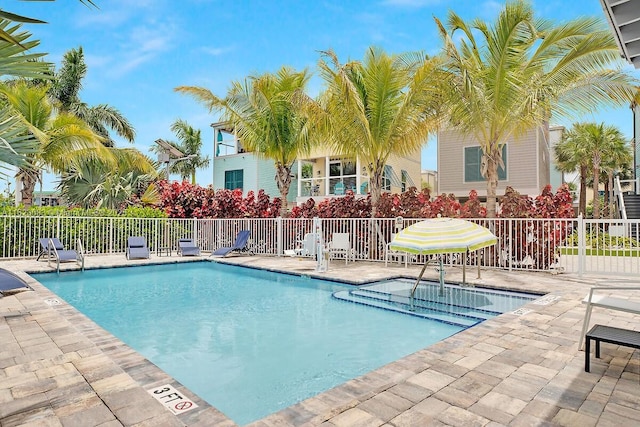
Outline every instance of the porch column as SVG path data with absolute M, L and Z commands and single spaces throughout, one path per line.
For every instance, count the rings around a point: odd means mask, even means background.
M 297 160 L 297 197 L 301 197 L 301 191 L 302 187 L 301 183 L 302 163 L 300 160 Z
M 330 156 L 325 156 L 325 195 L 329 197 L 329 192 L 330 188 L 329 181 L 330 165 L 329 164 L 330 160 Z
M 361 163 L 359 157 L 356 157 L 356 194 L 360 195 L 361 193 Z

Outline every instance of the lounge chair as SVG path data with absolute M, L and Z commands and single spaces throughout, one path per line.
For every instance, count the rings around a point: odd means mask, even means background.
M 5 293 L 16 292 L 23 290 L 31 290 L 30 286 L 21 278 L 12 272 L 4 269 L 0 268 L 0 297 Z
M 193 239 L 181 238 L 178 242 L 178 255 L 183 256 L 200 256 L 200 247 L 196 246 Z
M 44 255 L 48 255 L 50 248 L 50 242 L 51 244 L 51 249 L 64 250 L 64 246 L 58 238 L 42 238 L 38 239 L 40 246 L 40 252 L 36 260 L 37 261 Z
M 354 252 L 350 244 L 349 237 L 349 233 L 333 233 L 331 242 L 329 246 L 329 251 L 330 257 L 340 254 L 344 256 L 345 264 L 347 264 L 349 259 L 355 260 Z
M 304 237 L 302 251 L 302 256 L 310 256 L 315 258 L 317 250 L 316 233 L 306 233 Z
M 47 255 L 47 262 L 56 261 L 57 272 L 60 272 L 60 263 L 69 262 L 76 262 L 84 268 L 84 258 L 83 254 L 78 252 L 75 250 L 67 250 L 58 238 L 40 238 L 39 241 L 42 249 L 37 259 L 38 261 L 42 255 Z
M 344 195 L 345 193 L 345 187 L 343 183 L 341 182 L 337 182 L 334 187 L 334 195 Z
M 394 259 L 400 262 L 404 259 L 405 268 L 409 267 L 408 266 L 408 259 L 410 255 L 409 253 L 402 251 L 390 250 L 390 246 L 394 239 L 396 234 L 392 233 L 392 238 L 385 246 L 385 267 L 387 267 L 389 259 Z
M 147 246 L 145 238 L 136 236 L 130 236 L 127 241 L 126 254 L 127 259 L 139 258 L 143 258 L 148 259 L 150 256 L 150 252 Z
M 248 240 L 250 236 L 250 230 L 241 230 L 237 235 L 236 239 L 234 243 L 231 247 L 223 247 L 219 248 L 210 255 L 213 256 L 225 257 L 233 252 L 249 252 L 248 244 Z

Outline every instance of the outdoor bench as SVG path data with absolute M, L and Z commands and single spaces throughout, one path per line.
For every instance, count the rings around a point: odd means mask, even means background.
M 590 373 L 590 351 L 591 341 L 595 340 L 595 350 L 596 358 L 600 358 L 600 343 L 603 342 L 609 343 L 617 345 L 640 349 L 640 331 L 631 330 L 607 326 L 601 325 L 595 325 L 586 335 L 585 362 L 585 371 Z
M 596 294 L 594 291 L 610 291 L 614 290 L 635 291 L 640 291 L 640 287 L 637 286 L 633 287 L 592 287 L 589 293 L 582 302 L 587 305 L 579 342 L 578 349 L 582 349 L 583 340 L 590 321 L 592 309 L 596 307 L 636 314 L 640 314 L 640 302 L 614 297 Z

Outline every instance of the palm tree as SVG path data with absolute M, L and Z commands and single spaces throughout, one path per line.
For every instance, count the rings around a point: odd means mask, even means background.
M 622 132 L 614 126 L 591 123 L 577 123 L 563 136 L 563 140 L 556 147 L 556 154 L 559 165 L 567 171 L 572 171 L 571 167 L 579 166 L 581 181 L 580 204 L 580 213 L 584 214 L 583 210 L 586 206 L 586 195 L 583 199 L 586 189 L 589 170 L 593 181 L 594 196 L 593 203 L 593 217 L 597 219 L 600 217 L 600 198 L 598 192 L 601 172 L 606 172 L 609 181 L 608 186 L 612 185 L 614 171 L 631 161 L 631 153 Z
M 40 78 L 45 77 L 50 68 L 49 64 L 39 61 L 45 54 L 31 53 L 24 53 L 24 49 L 33 49 L 39 45 L 39 41 L 30 39 L 31 33 L 21 31 L 20 25 L 14 25 L 0 14 L 0 35 L 4 34 L 16 43 L 8 41 L 0 36 L 0 76 L 8 76 L 30 78 Z M 29 158 L 37 149 L 38 143 L 34 136 L 28 132 L 27 126 L 21 118 L 15 114 L 10 106 L 0 104 L 0 169 L 7 169 L 6 164 L 26 169 L 30 167 Z M 7 175 L 1 170 L 0 170 L 0 174 Z
M 209 166 L 210 160 L 208 156 L 203 157 L 201 153 L 202 143 L 201 130 L 196 130 L 185 121 L 179 119 L 172 124 L 171 129 L 176 135 L 181 142 L 166 141 L 185 155 L 186 159 L 173 163 L 170 172 L 178 173 L 183 180 L 190 178 L 192 184 L 196 185 L 196 169 L 205 168 Z M 153 146 L 152 151 L 160 153 L 164 151 L 160 146 Z
M 586 196 L 587 180 L 589 175 L 590 163 L 590 154 L 586 148 L 582 143 L 576 132 L 572 129 L 563 134 L 561 142 L 554 147 L 555 161 L 556 165 L 561 172 L 566 173 L 578 172 L 580 184 L 578 209 L 578 213 L 584 217 L 586 214 Z
M 614 207 L 614 201 L 610 195 L 614 187 L 613 181 L 616 173 L 623 175 L 628 174 L 628 178 L 621 179 L 628 179 L 633 178 L 631 171 L 631 165 L 633 161 L 633 153 L 631 148 L 618 129 L 614 128 L 619 134 L 619 138 L 612 139 L 603 159 L 601 166 L 601 173 L 606 174 L 605 189 L 605 200 L 607 203 L 609 217 L 612 218 Z
M 319 97 L 320 111 L 313 111 L 314 127 L 323 133 L 326 141 L 337 151 L 359 158 L 368 170 L 373 217 L 381 194 L 384 166 L 392 155 L 402 156 L 413 153 L 426 143 L 428 135 L 436 129 L 440 112 L 439 86 L 442 82 L 443 75 L 439 70 L 440 62 L 435 58 L 429 58 L 419 53 L 409 53 L 401 55 L 388 55 L 380 49 L 372 47 L 368 49 L 362 62 L 354 61 L 341 64 L 333 51 L 323 52 L 319 64 L 320 74 L 326 84 L 326 91 Z
M 71 204 L 87 208 L 101 208 L 120 209 L 135 195 L 151 194 L 154 188 L 152 183 L 158 176 L 152 161 L 136 149 L 110 149 L 117 159 L 115 167 L 97 159 L 94 159 L 75 165 L 63 174 L 58 184 L 61 195 Z
M 128 120 L 115 108 L 106 104 L 100 104 L 96 106 L 89 106 L 79 98 L 79 93 L 82 88 L 82 81 L 86 75 L 87 69 L 84 59 L 83 49 L 80 47 L 66 52 L 63 58 L 60 70 L 55 75 L 54 80 L 51 86 L 50 95 L 61 111 L 74 114 L 88 124 L 97 134 L 103 138 L 103 142 L 106 146 L 113 147 L 114 143 L 109 134 L 109 129 L 128 141 L 133 142 L 135 138 L 135 130 Z
M 46 93 L 48 89 L 46 86 L 32 86 L 24 81 L 16 81 L 9 84 L 0 84 L 0 94 L 11 109 L 11 113 L 20 119 L 28 135 L 38 141 L 38 148 L 27 155 L 32 167 L 21 167 L 17 175 L 22 182 L 22 199 L 25 206 L 31 206 L 35 185 L 40 179 L 40 170 L 45 167 L 49 167 L 54 171 L 60 173 L 65 171 L 74 165 L 90 159 L 100 159 L 109 162 L 113 159 L 112 155 L 101 143 L 101 139 L 81 120 L 74 115 L 62 113 L 54 116 L 52 105 L 48 102 Z
M 223 112 L 223 120 L 228 121 L 235 130 L 245 147 L 263 157 L 274 161 L 276 172 L 275 179 L 283 201 L 281 214 L 286 214 L 287 210 L 286 202 L 291 182 L 292 166 L 298 155 L 310 152 L 311 138 L 308 128 L 308 121 L 302 113 L 302 102 L 297 101 L 306 98 L 304 91 L 310 76 L 306 70 L 299 72 L 287 67 L 283 67 L 275 74 L 269 73 L 249 77 L 242 82 L 234 81 L 225 99 L 218 97 L 205 88 L 188 86 L 176 87 L 176 91 L 188 94 L 205 104 L 210 111 L 217 110 Z
M 609 30 L 597 18 L 581 18 L 556 26 L 548 21 L 536 18 L 529 2 L 517 0 L 507 3 L 493 26 L 480 20 L 466 22 L 453 12 L 449 12 L 446 28 L 437 18 L 436 23 L 444 43 L 445 68 L 450 74 L 446 104 L 449 108 L 450 126 L 476 138 L 482 149 L 487 162 L 487 215 L 493 217 L 496 211 L 496 190 L 498 183 L 498 166 L 502 164 L 502 148 L 509 138 L 519 136 L 549 120 L 551 114 L 565 117 L 577 112 L 593 111 L 600 103 L 619 105 L 628 104 L 633 98 L 635 88 L 631 77 L 621 72 L 617 64 L 615 70 L 608 67 L 616 61 L 620 62 L 618 48 Z

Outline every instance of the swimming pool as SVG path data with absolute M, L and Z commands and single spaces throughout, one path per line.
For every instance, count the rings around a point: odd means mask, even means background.
M 439 322 L 360 304 L 346 303 L 331 296 L 337 292 L 354 291 L 355 287 L 326 281 L 208 262 L 196 262 L 185 264 L 172 264 L 32 275 L 41 283 L 241 425 L 256 420 L 407 355 L 463 330 L 462 326 Z

